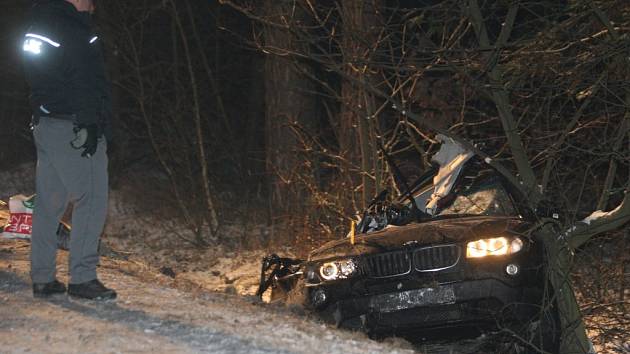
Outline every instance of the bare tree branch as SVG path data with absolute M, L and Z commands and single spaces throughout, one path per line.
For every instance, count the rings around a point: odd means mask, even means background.
M 519 176 L 524 185 L 523 189 L 530 198 L 531 204 L 535 206 L 541 198 L 541 194 L 536 182 L 536 178 L 523 145 L 517 125 L 512 113 L 512 109 L 509 102 L 509 98 L 502 82 L 503 72 L 498 64 L 494 64 L 487 74 L 490 81 L 492 98 L 496 106 L 516 165 L 519 172 Z M 479 38 L 480 45 L 486 47 L 490 47 L 490 43 L 483 19 L 478 4 L 476 0 L 470 0 L 469 5 L 471 20 Z M 502 47 L 507 41 L 510 36 L 519 6 L 517 1 L 511 5 L 495 46 L 495 51 L 500 51 Z M 493 65 L 489 61 L 488 65 Z

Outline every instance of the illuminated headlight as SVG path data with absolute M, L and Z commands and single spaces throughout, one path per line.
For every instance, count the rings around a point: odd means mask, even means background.
M 476 241 L 468 242 L 467 246 L 466 257 L 469 258 L 479 258 L 489 256 L 498 256 L 514 254 L 520 251 L 523 247 L 523 241 L 519 238 L 497 237 L 495 238 L 481 239 Z
M 344 279 L 349 277 L 353 275 L 357 270 L 355 262 L 351 259 L 347 259 L 345 260 L 341 260 L 330 262 L 325 263 L 320 266 L 319 272 L 321 276 L 324 280 L 329 280 Z

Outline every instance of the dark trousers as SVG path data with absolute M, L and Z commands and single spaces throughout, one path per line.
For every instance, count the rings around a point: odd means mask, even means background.
M 69 247 L 70 252 L 69 265 L 70 283 L 76 284 L 96 279 L 96 267 L 98 263 L 98 242 L 106 219 L 108 195 L 108 183 L 106 145 L 105 139 L 100 140 L 96 153 L 90 158 L 81 157 L 82 150 L 71 148 L 70 142 L 74 137 L 73 122 L 51 118 L 41 118 L 33 131 L 37 152 L 36 183 L 36 197 L 33 216 L 31 255 L 31 278 L 34 283 L 46 283 L 55 280 L 57 243 L 56 231 L 60 220 L 69 202 L 73 202 L 72 223 Z

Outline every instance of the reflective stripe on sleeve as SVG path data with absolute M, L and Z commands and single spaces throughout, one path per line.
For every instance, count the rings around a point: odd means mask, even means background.
M 95 42 L 98 38 L 98 36 L 94 36 L 89 42 L 91 44 Z
M 31 38 L 35 38 L 45 42 L 55 47 L 60 47 L 60 43 L 56 42 L 49 38 L 42 35 L 32 33 L 28 33 L 24 35 L 26 36 L 24 37 Z

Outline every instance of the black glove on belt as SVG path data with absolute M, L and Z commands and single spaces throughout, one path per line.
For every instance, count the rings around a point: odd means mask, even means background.
M 71 146 L 76 149 L 84 149 L 81 156 L 89 158 L 94 155 L 97 149 L 98 141 L 98 135 L 99 130 L 97 124 L 89 124 L 85 125 L 79 125 L 75 126 L 73 130 L 75 134 L 75 138 L 70 142 Z

